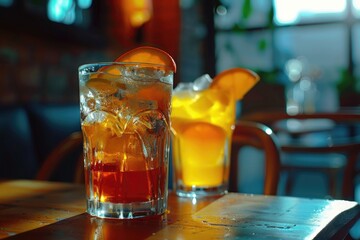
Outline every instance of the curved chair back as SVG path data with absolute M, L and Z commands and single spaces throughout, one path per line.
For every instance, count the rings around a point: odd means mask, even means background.
M 281 141 L 281 151 L 289 157 L 283 157 L 282 170 L 291 171 L 290 178 L 294 178 L 295 173 L 301 171 L 315 171 L 325 173 L 328 177 L 330 194 L 336 198 L 336 179 L 344 171 L 340 198 L 354 200 L 354 185 L 356 173 L 356 163 L 360 158 L 360 112 L 340 111 L 339 112 L 303 113 L 302 114 L 290 115 L 285 112 L 258 112 L 242 116 L 241 119 L 247 121 L 253 121 L 265 124 L 274 130 L 279 137 L 282 136 Z M 286 193 L 290 192 L 293 179 L 287 181 Z M 296 158 L 295 154 L 300 157 Z
M 263 150 L 265 154 L 265 171 L 264 194 L 271 195 L 276 195 L 279 180 L 280 164 L 280 158 L 279 149 L 276 136 L 273 133 L 270 128 L 262 124 L 253 122 L 239 121 L 236 125 L 233 133 L 232 142 L 231 159 L 230 182 L 229 191 L 237 191 L 237 172 L 238 160 L 237 158 L 239 150 L 244 146 L 251 146 Z M 68 154 L 78 148 L 82 148 L 83 137 L 80 131 L 72 134 L 60 143 L 49 155 L 46 159 L 38 172 L 36 179 L 41 180 L 49 180 L 54 172 Z M 83 168 L 83 155 L 81 154 L 77 160 L 75 170 L 74 178 L 73 182 L 78 183 L 84 183 Z
M 280 149 L 278 143 L 277 137 L 270 128 L 263 124 L 247 121 L 238 121 L 235 126 L 232 139 L 231 158 L 230 183 L 229 191 L 237 191 L 237 180 L 238 172 L 237 174 L 238 164 L 238 153 L 241 148 L 245 146 L 251 146 L 264 151 L 265 161 L 265 168 L 264 172 L 265 176 L 264 181 L 264 194 L 269 195 L 276 195 L 279 181 L 280 169 Z
M 78 149 L 82 149 L 83 137 L 81 131 L 79 131 L 71 134 L 65 139 L 54 149 L 50 153 L 43 163 L 38 172 L 36 178 L 38 180 L 50 180 L 52 176 L 56 170 L 60 165 L 68 156 L 71 153 Z M 75 159 L 77 161 L 73 165 L 75 164 L 75 168 L 73 180 L 74 183 L 84 183 L 83 166 L 83 154 L 79 154 L 81 155 Z

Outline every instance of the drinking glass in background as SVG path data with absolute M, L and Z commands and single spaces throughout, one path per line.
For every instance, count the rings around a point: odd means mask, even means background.
M 235 120 L 235 105 L 227 91 L 216 89 L 208 89 L 198 90 L 191 82 L 187 84 L 179 84 L 173 94 L 171 122 L 172 120 L 172 131 L 173 157 L 175 180 L 175 187 L 176 191 L 179 196 L 197 197 L 223 194 L 227 191 L 229 174 L 231 137 Z
M 84 140 L 84 163 L 87 205 L 87 212 L 94 216 L 106 218 L 135 218 L 163 214 L 167 207 L 168 170 L 170 139 L 170 104 L 173 80 L 173 71 L 169 70 L 165 66 L 145 63 L 127 63 L 112 62 L 108 63 L 96 63 L 79 66 L 80 94 L 81 124 Z
M 237 101 L 242 99 L 245 94 L 258 82 L 259 76 L 255 73 L 247 69 L 235 68 L 222 72 L 213 79 L 207 74 L 200 77 L 193 82 L 189 83 L 181 83 L 174 89 L 172 101 L 171 125 L 172 135 L 172 147 L 174 170 L 174 187 L 178 196 L 189 197 L 204 197 L 224 194 L 228 191 L 230 166 L 231 141 L 235 122 L 236 108 Z

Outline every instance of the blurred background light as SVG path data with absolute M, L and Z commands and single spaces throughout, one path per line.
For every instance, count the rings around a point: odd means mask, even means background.
M 93 0 L 78 0 L 77 3 L 79 7 L 79 8 L 83 9 L 87 9 L 91 7 L 92 1 Z
M 346 1 L 340 0 L 334 0 L 330 1 L 324 0 L 302 1 L 292 0 L 274 0 L 274 6 L 276 10 L 275 21 L 279 24 L 287 24 L 296 23 L 300 17 L 308 15 L 323 14 L 340 13 L 344 13 L 346 8 Z
M 15 1 L 11 0 L 0 0 L 0 6 L 6 7 L 10 7 L 13 3 Z
M 52 21 L 67 24 L 71 24 L 75 22 L 75 4 L 73 0 L 49 0 L 48 5 L 48 18 Z

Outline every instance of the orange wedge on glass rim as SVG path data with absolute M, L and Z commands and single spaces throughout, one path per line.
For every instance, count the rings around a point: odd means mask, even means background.
M 146 46 L 142 46 L 131 50 L 123 54 L 114 61 L 117 62 L 121 62 L 125 63 L 129 62 L 136 63 L 144 63 L 157 64 L 166 67 L 166 69 L 176 72 L 176 65 L 174 59 L 166 52 L 160 49 L 153 47 Z M 116 76 L 122 75 L 120 69 L 115 65 L 110 66 L 106 66 L 99 69 L 97 74 L 93 75 L 93 77 L 86 83 L 90 88 L 94 88 L 108 94 L 112 94 L 119 87 L 124 89 L 126 86 L 115 86 L 112 84 L 118 84 L 112 82 L 108 75 L 105 78 L 102 73 L 104 72 Z
M 123 54 L 114 61 L 117 62 L 128 62 L 157 64 L 165 66 L 170 70 L 174 72 L 175 74 L 176 70 L 176 65 L 174 59 L 166 52 L 160 49 L 153 47 L 147 46 L 143 46 L 131 50 Z
M 214 77 L 212 82 L 209 88 L 218 89 L 223 89 L 231 92 L 233 96 L 236 101 L 243 99 L 244 95 L 250 91 L 256 84 L 260 79 L 258 74 L 248 69 L 244 68 L 233 68 L 224 71 Z
M 174 59 L 166 52 L 160 49 L 153 47 L 146 46 L 142 46 L 131 50 L 123 54 L 115 60 L 116 62 L 131 63 L 144 63 L 155 64 L 167 71 L 171 70 L 174 74 L 176 71 L 176 65 Z M 166 109 L 166 105 L 170 102 L 169 96 L 163 92 L 162 88 L 156 84 L 147 88 L 139 89 L 138 95 L 144 99 L 153 100 L 157 101 L 160 109 Z

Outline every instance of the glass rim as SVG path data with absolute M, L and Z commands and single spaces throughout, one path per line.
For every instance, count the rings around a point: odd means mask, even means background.
M 89 68 L 95 66 L 102 66 L 119 65 L 119 66 L 128 65 L 132 66 L 143 65 L 152 66 L 157 68 L 161 68 L 165 70 L 170 71 L 173 73 L 174 73 L 174 71 L 170 69 L 171 68 L 164 64 L 151 63 L 143 62 L 119 62 L 109 61 L 106 61 L 102 62 L 97 62 L 81 64 L 78 68 L 79 71 L 84 70 L 82 69 Z

